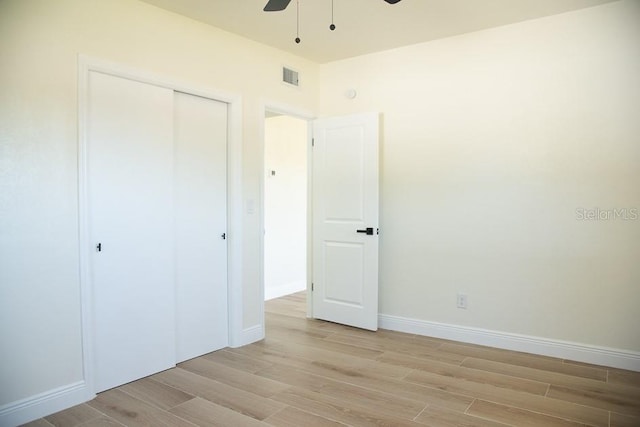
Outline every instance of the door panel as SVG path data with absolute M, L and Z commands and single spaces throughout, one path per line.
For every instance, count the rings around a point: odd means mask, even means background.
M 378 297 L 378 115 L 373 113 L 323 119 L 314 121 L 313 177 L 313 316 L 318 318 L 372 330 L 377 330 Z M 368 228 L 372 230 L 370 234 L 357 232 Z
M 226 186 L 227 104 L 202 97 L 176 92 L 174 96 L 175 114 L 175 181 L 176 249 L 176 318 L 177 362 L 183 361 L 228 346 L 227 289 L 227 242 L 221 235 L 226 232 Z
M 324 215 L 327 220 L 341 222 L 364 221 L 364 163 L 364 136 L 362 127 L 343 127 L 338 129 L 327 129 L 323 139 L 325 152 L 322 157 L 324 169 L 330 171 L 324 178 L 328 188 L 340 189 L 340 191 L 325 192 L 325 210 Z
M 175 358 L 175 312 L 173 254 L 173 92 L 168 89 L 95 72 L 89 72 L 88 137 L 88 201 L 90 242 L 101 245 L 101 251 L 92 250 L 91 263 L 96 391 L 102 391 L 174 366 Z
M 325 272 L 324 276 L 325 290 L 324 295 L 327 302 L 339 304 L 349 304 L 357 308 L 361 307 L 364 301 L 363 288 L 361 285 L 364 283 L 364 245 L 360 243 L 332 242 L 325 242 L 325 254 L 324 252 Z

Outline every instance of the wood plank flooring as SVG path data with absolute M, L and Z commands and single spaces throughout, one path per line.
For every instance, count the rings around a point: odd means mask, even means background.
M 261 342 L 235 349 L 227 348 L 180 364 L 175 368 L 99 394 L 94 400 L 30 423 L 30 427 L 155 426 L 280 426 L 284 427 L 343 426 L 438 426 L 448 427 L 551 426 L 640 427 L 640 373 L 382 330 L 375 333 L 305 318 L 305 294 L 301 293 L 266 302 L 267 338 Z

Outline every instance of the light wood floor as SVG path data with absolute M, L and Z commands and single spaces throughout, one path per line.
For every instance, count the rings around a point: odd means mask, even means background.
M 178 367 L 100 394 L 92 401 L 33 422 L 28 426 L 234 426 L 425 426 L 567 426 L 640 427 L 640 373 L 633 372 L 387 331 L 371 332 L 304 318 L 304 293 L 267 302 L 267 337 L 264 341 L 236 349 L 225 349 L 182 363 Z

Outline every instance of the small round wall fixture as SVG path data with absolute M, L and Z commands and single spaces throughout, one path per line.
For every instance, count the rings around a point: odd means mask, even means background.
M 357 94 L 357 91 L 354 89 L 348 89 L 345 93 L 345 97 L 349 99 L 353 99 L 356 98 Z

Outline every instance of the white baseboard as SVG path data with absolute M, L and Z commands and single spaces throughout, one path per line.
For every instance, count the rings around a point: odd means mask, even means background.
M 235 348 L 241 347 L 261 340 L 265 338 L 265 332 L 264 328 L 262 324 L 256 325 L 249 328 L 244 329 L 236 341 L 230 343 L 230 347 Z
M 8 404 L 0 407 L 0 426 L 4 427 L 17 426 L 26 423 L 91 400 L 95 395 L 89 391 L 84 380 L 64 386 Z
M 438 338 L 493 347 L 498 348 L 541 355 L 605 366 L 636 371 L 640 371 L 640 353 L 626 350 L 609 348 L 551 339 L 502 332 L 464 326 L 460 326 L 380 314 L 378 318 L 380 328 Z
M 277 298 L 294 293 L 306 290 L 307 285 L 305 280 L 300 280 L 273 287 L 265 286 L 265 301 Z
M 11 427 L 21 425 L 57 412 L 88 401 L 94 398 L 95 394 L 91 392 L 84 381 L 80 381 L 17 401 L 5 405 L 0 407 L 0 427 Z M 238 347 L 250 344 L 264 339 L 265 335 L 264 326 L 261 324 L 244 329 L 236 341 L 231 343 L 231 347 Z

